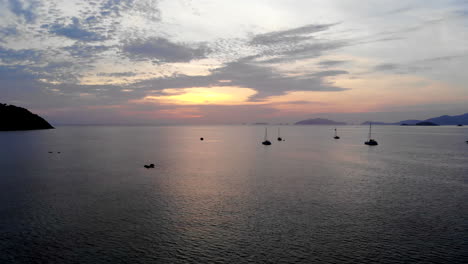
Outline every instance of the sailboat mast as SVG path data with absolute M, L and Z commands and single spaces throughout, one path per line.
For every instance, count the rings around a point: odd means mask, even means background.
M 372 124 L 370 121 L 369 134 L 369 139 L 371 139 L 371 132 Z
M 264 140 L 267 140 L 267 128 L 265 126 L 265 136 Z
M 278 126 L 278 137 L 280 137 L 280 128 Z
M 337 135 L 337 129 L 336 128 L 334 129 L 335 133 L 335 138 Z

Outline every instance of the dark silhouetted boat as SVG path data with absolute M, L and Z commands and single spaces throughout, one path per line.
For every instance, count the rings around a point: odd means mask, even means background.
M 335 133 L 334 139 L 340 139 L 340 138 L 337 134 L 337 129 L 336 128 L 334 129 Z
M 282 141 L 283 140 L 281 136 L 280 135 L 280 129 L 278 126 L 278 135 L 277 139 L 278 141 Z
M 377 141 L 373 139 L 372 140 L 371 131 L 372 127 L 372 123 L 370 121 L 369 126 L 369 130 L 368 141 L 365 142 L 365 145 L 368 145 L 373 146 L 378 145 Z
M 460 127 L 464 125 L 462 124 L 458 124 L 459 125 L 456 125 Z
M 271 143 L 267 138 L 267 128 L 265 128 L 265 134 L 264 141 L 261 143 L 264 145 L 271 145 Z

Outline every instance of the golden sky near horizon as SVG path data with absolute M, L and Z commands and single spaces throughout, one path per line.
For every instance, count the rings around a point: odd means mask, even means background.
M 393 117 L 392 112 L 413 113 L 416 109 L 422 113 L 453 114 L 463 110 L 468 103 L 468 77 L 463 73 L 468 64 L 467 12 L 468 4 L 459 1 L 445 2 L 414 0 L 410 5 L 388 0 L 376 1 L 366 0 L 357 5 L 352 0 L 336 1 L 214 1 L 192 2 L 179 0 L 101 1 L 94 3 L 75 1 L 58 2 L 45 0 L 0 1 L 0 96 L 7 103 L 25 106 L 54 120 L 75 120 L 79 122 L 180 122 L 190 120 L 205 122 L 224 122 L 223 113 L 233 121 L 292 120 L 321 113 L 330 114 L 364 113 L 381 112 L 382 121 Z

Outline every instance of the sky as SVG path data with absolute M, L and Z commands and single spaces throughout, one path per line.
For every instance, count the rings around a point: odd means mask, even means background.
M 55 124 L 235 124 L 261 122 L 292 123 L 303 119 L 320 117 L 353 123 L 369 120 L 390 122 L 408 119 L 423 119 L 446 114 L 452 115 L 468 113 L 468 1 L 462 0 L 327 0 L 88 0 L 0 0 L 0 102 L 26 107 Z

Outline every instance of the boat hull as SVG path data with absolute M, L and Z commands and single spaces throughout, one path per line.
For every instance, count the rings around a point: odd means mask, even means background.
M 371 146 L 375 146 L 379 144 L 375 141 L 367 141 L 363 144 Z

